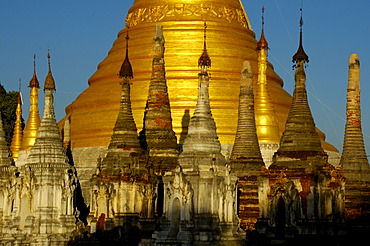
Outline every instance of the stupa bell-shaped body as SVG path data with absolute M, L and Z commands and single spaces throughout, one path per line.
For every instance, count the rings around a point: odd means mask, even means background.
M 248 18 L 240 1 L 236 0 L 163 0 L 155 1 L 135 0 L 126 18 L 126 25 L 130 30 L 130 61 L 135 71 L 135 77 L 132 81 L 131 93 L 133 116 L 138 127 L 142 126 L 144 110 L 147 98 L 146 92 L 148 88 L 151 76 L 152 50 L 152 35 L 155 25 L 163 25 L 163 31 L 166 42 L 165 48 L 166 58 L 166 75 L 173 122 L 173 129 L 181 140 L 181 132 L 188 127 L 182 124 L 182 118 L 187 111 L 194 108 L 197 98 L 198 80 L 196 76 L 198 72 L 197 60 L 201 51 L 203 24 L 207 20 L 208 30 L 208 51 L 212 53 L 213 61 L 211 73 L 213 82 L 209 89 L 212 112 L 217 125 L 219 138 L 222 145 L 233 144 L 237 125 L 239 86 L 239 68 L 244 60 L 251 60 L 252 70 L 257 78 L 258 66 L 255 35 L 251 28 Z M 106 58 L 99 64 L 98 69 L 89 80 L 89 87 L 70 105 L 66 109 L 67 114 L 60 124 L 62 126 L 66 120 L 70 121 L 70 137 L 72 148 L 108 146 L 119 108 L 120 96 L 119 80 L 117 76 L 124 59 L 126 29 L 119 32 L 118 37 Z M 283 82 L 273 70 L 272 66 L 268 63 L 267 78 L 269 90 L 279 123 L 279 130 L 283 132 L 285 123 L 291 102 L 291 96 L 282 88 Z M 335 152 L 335 147 L 329 147 Z

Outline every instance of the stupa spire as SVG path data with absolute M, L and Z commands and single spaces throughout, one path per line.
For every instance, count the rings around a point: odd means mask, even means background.
M 50 57 L 51 59 L 50 52 L 48 49 L 47 59 L 48 57 L 48 73 L 45 80 L 44 87 L 44 92 L 47 88 L 48 89 L 55 91 L 56 90 L 55 83 L 52 73 L 51 68 Z
M 110 142 L 109 149 L 120 149 L 134 151 L 138 152 L 141 151 L 137 131 L 137 129 L 132 113 L 130 94 L 130 81 L 133 77 L 133 72 L 128 56 L 128 45 L 129 37 L 127 32 L 126 41 L 126 55 L 122 65 L 118 76 L 124 80 L 121 83 L 121 99 L 120 108 L 117 119 L 115 125 L 113 129 L 113 134 Z
M 261 15 L 262 20 L 262 24 L 260 40 L 257 43 L 257 50 L 265 49 L 265 50 L 269 49 L 268 47 L 268 43 L 265 37 L 264 32 L 265 21 L 264 17 L 265 9 L 266 8 L 262 7 L 262 17 Z
M 357 54 L 351 54 L 349 61 L 348 79 L 346 113 L 347 117 L 346 123 L 343 150 L 340 163 L 342 165 L 345 177 L 353 181 L 353 179 L 370 181 L 370 168 L 365 149 L 363 136 L 361 122 L 360 92 L 360 62 Z
M 152 74 L 149 88 L 146 112 L 145 117 L 144 128 L 149 155 L 150 162 L 154 164 L 155 171 L 159 173 L 165 170 L 173 169 L 177 164 L 176 160 L 178 153 L 177 139 L 172 128 L 172 121 L 170 103 L 168 93 L 165 71 L 164 53 L 165 49 L 164 45 L 165 41 L 163 34 L 163 29 L 162 25 L 156 25 L 155 36 L 154 34 L 152 69 Z M 160 164 L 165 162 L 165 165 Z
M 264 8 L 262 8 L 262 29 L 260 39 L 257 44 L 258 56 L 258 80 L 256 93 L 255 98 L 255 114 L 257 133 L 258 138 L 259 142 L 264 143 L 278 143 L 280 140 L 279 126 L 273 103 L 269 93 L 267 79 L 267 72 L 268 60 L 267 56 L 268 44 L 264 34 Z
M 69 166 L 67 159 L 60 136 L 59 129 L 55 117 L 53 92 L 55 91 L 55 85 L 54 80 L 51 73 L 50 66 L 50 54 L 48 53 L 49 68 L 49 72 L 45 79 L 44 88 L 45 95 L 44 104 L 44 110 L 42 119 L 37 133 L 37 137 L 33 146 L 27 159 L 27 164 L 37 164 L 41 162 L 43 164 L 52 163 L 65 164 Z
M 193 115 L 190 120 L 188 129 L 188 133 L 183 144 L 183 151 L 180 157 L 183 158 L 187 156 L 195 155 L 199 157 L 204 156 L 210 157 L 211 156 L 217 157 L 217 164 L 224 165 L 224 159 L 221 153 L 221 146 L 217 136 L 215 120 L 212 116 L 209 98 L 209 76 L 207 70 L 211 64 L 211 60 L 207 52 L 206 44 L 204 44 L 203 52 L 198 62 L 200 68 L 200 72 L 198 75 L 199 80 L 198 89 L 198 96 L 196 106 Z M 206 23 L 204 26 L 205 33 L 204 38 L 204 42 L 206 42 Z M 206 165 L 209 165 L 209 162 L 205 162 Z M 185 163 L 181 163 L 182 167 Z
M 14 127 L 13 135 L 11 144 L 10 149 L 12 153 L 12 157 L 15 162 L 17 160 L 19 156 L 19 152 L 21 148 L 23 135 L 22 124 L 22 104 L 21 87 L 21 83 L 19 86 L 19 91 L 17 99 L 16 115 L 16 119 Z
M 241 73 L 240 84 L 239 107 L 237 132 L 235 137 L 235 141 L 230 159 L 230 164 L 233 172 L 236 172 L 236 176 L 246 176 L 252 169 L 255 171 L 260 171 L 262 165 L 264 166 L 259 146 L 256 130 L 254 107 L 253 82 L 253 75 L 250 62 L 244 61 Z
M 33 60 L 34 65 L 34 69 L 32 78 L 29 84 L 29 88 L 40 88 L 38 78 L 37 80 L 36 65 L 36 56 L 34 53 L 34 62 Z
M 298 49 L 296 53 L 293 57 L 293 62 L 297 63 L 298 65 L 298 62 L 303 61 L 307 63 L 309 62 L 309 58 L 307 54 L 305 52 L 303 46 L 303 23 L 304 25 L 303 16 L 303 11 L 301 7 L 300 12 L 301 12 L 300 21 L 300 32 L 299 41 L 299 45 Z
M 205 21 L 204 24 L 204 45 L 203 52 L 198 62 L 198 66 L 201 67 L 210 67 L 211 65 L 211 60 L 208 54 L 207 47 L 206 39 L 207 37 L 207 25 Z
M 237 132 L 235 138 L 235 140 L 230 160 L 231 173 L 239 178 L 238 184 L 238 188 L 240 192 L 238 195 L 239 207 L 238 209 L 239 213 L 240 224 L 243 229 L 251 228 L 257 220 L 259 216 L 258 193 L 258 185 L 257 178 L 261 171 L 261 169 L 264 165 L 261 154 L 256 131 L 254 108 L 253 81 L 253 75 L 250 63 L 249 61 L 244 61 L 241 73 L 240 84 L 239 107 Z
M 207 26 L 205 22 L 204 24 L 204 47 L 203 52 L 198 61 L 198 64 L 200 68 L 200 72 L 198 75 L 199 80 L 198 89 L 198 95 L 196 107 L 192 119 L 197 116 L 199 115 L 201 117 L 206 117 L 213 122 L 214 128 L 214 135 L 216 135 L 215 127 L 215 123 L 211 113 L 210 106 L 209 97 L 209 93 L 208 89 L 209 85 L 209 78 L 207 70 L 211 65 L 211 60 L 208 54 L 206 46 L 206 32 Z M 190 129 L 190 125 L 189 123 L 189 127 Z M 188 134 L 190 133 L 189 131 Z
M 119 77 L 122 78 L 126 78 L 133 79 L 133 72 L 131 64 L 129 60 L 128 51 L 128 46 L 129 36 L 128 31 L 127 29 L 126 42 L 126 53 L 124 61 L 122 64 L 119 74 Z
M 370 208 L 369 204 L 370 196 L 370 168 L 365 149 L 361 123 L 360 90 L 360 62 L 357 54 L 351 54 L 349 60 L 347 96 L 346 111 L 346 118 L 345 132 L 342 157 L 341 155 L 340 165 L 343 169 L 343 174 L 346 179 L 345 186 L 345 201 L 346 217 L 353 225 L 361 227 L 367 226 L 370 216 Z
M 39 88 L 40 88 L 36 73 L 36 55 L 34 55 L 34 69 L 33 76 L 29 84 L 30 90 L 30 107 L 28 119 L 24 130 L 22 143 L 21 150 L 30 150 L 33 145 L 34 145 L 36 137 L 37 137 L 37 132 L 40 125 L 40 118 L 38 106 L 38 98 Z
M 296 70 L 295 75 L 295 86 L 292 103 L 285 126 L 285 130 L 281 139 L 278 151 L 279 155 L 285 155 L 289 156 L 294 155 L 296 158 L 297 152 L 304 152 L 309 155 L 320 153 L 324 154 L 318 134 L 316 130 L 315 125 L 308 102 L 306 88 L 306 84 L 305 63 L 308 62 L 308 57 L 303 48 L 302 41 L 302 33 L 303 19 L 301 13 L 300 24 L 300 39 L 298 51 L 293 57 L 294 66 Z

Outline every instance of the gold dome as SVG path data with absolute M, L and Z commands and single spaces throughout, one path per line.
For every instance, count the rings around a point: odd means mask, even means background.
M 139 131 L 142 127 L 144 110 L 151 76 L 152 48 L 152 36 L 157 24 L 163 25 L 163 30 L 165 38 L 165 54 L 166 74 L 173 121 L 173 128 L 179 138 L 184 129 L 182 125 L 182 119 L 187 110 L 193 112 L 196 103 L 198 83 L 198 59 L 203 49 L 203 35 L 204 21 L 207 21 L 207 50 L 212 59 L 210 86 L 209 91 L 213 116 L 216 122 L 218 135 L 222 144 L 233 144 L 236 130 L 238 111 L 240 69 L 244 60 L 250 61 L 256 78 L 258 71 L 257 53 L 256 49 L 257 43 L 246 14 L 240 0 L 159 0 L 155 1 L 135 0 L 127 16 L 125 29 L 119 32 L 117 38 L 107 56 L 99 65 L 97 70 L 89 80 L 89 88 L 82 92 L 74 102 L 66 108 L 67 115 L 60 123 L 61 127 L 68 118 L 70 123 L 70 137 L 72 148 L 103 146 L 108 146 L 119 110 L 120 96 L 120 81 L 118 74 L 125 56 L 126 39 L 126 28 L 130 30 L 130 42 L 129 46 L 130 58 L 134 74 L 131 90 L 132 110 Z M 268 88 L 274 105 L 279 123 L 279 129 L 282 134 L 291 102 L 291 97 L 282 87 L 283 83 L 270 64 L 267 70 Z

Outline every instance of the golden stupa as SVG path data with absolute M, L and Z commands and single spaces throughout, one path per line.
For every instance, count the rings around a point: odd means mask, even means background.
M 12 155 L 13 160 L 15 161 L 18 159 L 20 150 L 22 145 L 23 134 L 22 125 L 22 101 L 21 92 L 19 91 L 17 99 L 16 116 L 16 122 L 15 120 L 13 135 L 11 144 L 10 148 Z
M 126 18 L 126 26 L 119 34 L 107 56 L 99 65 L 97 70 L 88 81 L 89 87 L 70 105 L 66 109 L 66 117 L 59 123 L 62 128 L 66 126 L 65 122 L 69 123 L 64 132 L 68 129 L 72 148 L 108 146 L 119 110 L 120 96 L 120 81 L 118 73 L 125 57 L 126 33 L 128 28 L 130 37 L 129 48 L 129 54 L 134 73 L 131 90 L 131 95 L 133 115 L 139 131 L 142 127 L 144 110 L 147 98 L 148 88 L 151 75 L 152 49 L 152 37 L 157 24 L 162 24 L 165 38 L 165 59 L 167 83 L 170 99 L 173 123 L 173 128 L 179 138 L 184 129 L 182 119 L 187 109 L 192 113 L 196 103 L 198 83 L 198 60 L 203 48 L 203 31 L 204 21 L 207 21 L 207 47 L 213 63 L 210 72 L 211 78 L 209 91 L 213 116 L 217 125 L 217 132 L 222 144 L 233 144 L 237 125 L 240 73 L 241 66 L 244 60 L 250 61 L 257 80 L 258 66 L 257 42 L 246 13 L 240 0 L 135 0 Z M 277 116 L 280 134 L 283 132 L 285 123 L 291 102 L 291 97 L 282 87 L 283 83 L 281 79 L 274 71 L 272 65 L 268 63 L 267 74 L 268 88 Z M 337 151 L 334 147 L 324 142 L 326 150 Z M 326 138 L 322 133 L 321 138 Z
M 29 84 L 30 92 L 30 106 L 28 118 L 23 134 L 22 144 L 20 150 L 26 150 L 26 151 L 31 149 L 35 143 L 37 137 L 38 131 L 40 124 L 40 118 L 38 106 L 39 89 L 40 89 L 39 83 L 37 78 L 36 69 L 36 56 L 34 56 L 34 69 L 33 76 Z

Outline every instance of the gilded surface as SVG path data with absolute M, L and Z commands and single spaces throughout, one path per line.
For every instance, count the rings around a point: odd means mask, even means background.
M 12 157 L 15 162 L 19 156 L 19 151 L 21 148 L 23 135 L 21 118 L 22 116 L 21 96 L 20 93 L 18 96 L 16 112 L 16 118 L 13 135 L 12 142 L 10 148 L 10 149 L 12 153 Z
M 258 70 L 255 34 L 250 30 L 250 25 L 244 26 L 237 21 L 237 11 L 244 13 L 243 7 L 238 0 L 214 0 L 210 1 L 190 0 L 183 1 L 167 0 L 150 1 L 136 0 L 128 13 L 128 26 L 130 26 L 130 61 L 136 77 L 132 80 L 131 95 L 133 115 L 139 132 L 143 125 L 144 110 L 148 96 L 148 89 L 152 71 L 152 34 L 158 24 L 163 25 L 163 31 L 166 42 L 165 47 L 166 75 L 171 111 L 173 129 L 180 140 L 187 132 L 188 122 L 182 120 L 188 111 L 192 115 L 196 103 L 198 84 L 197 76 L 199 72 L 197 61 L 203 48 L 204 18 L 207 22 L 207 49 L 212 58 L 212 66 L 210 70 L 211 80 L 209 90 L 212 113 L 217 125 L 217 131 L 221 144 L 233 144 L 236 130 L 238 110 L 240 77 L 240 68 L 244 60 L 250 60 L 255 79 L 257 78 Z M 119 109 L 121 87 L 119 85 L 120 80 L 117 76 L 125 56 L 126 40 L 126 28 L 119 33 L 107 57 L 99 65 L 97 71 L 89 78 L 89 87 L 70 105 L 66 108 L 67 116 L 71 121 L 70 132 L 72 148 L 108 146 Z M 291 102 L 291 97 L 282 87 L 282 81 L 274 71 L 272 66 L 268 63 L 267 70 L 267 81 L 269 90 L 279 124 L 280 133 L 282 133 Z M 219 11 L 221 6 L 225 9 L 232 9 L 234 13 L 232 21 L 228 21 L 219 15 L 211 14 L 212 10 Z M 211 6 L 204 17 L 195 15 L 185 16 L 190 11 L 200 11 L 201 4 Z M 168 16 L 159 20 L 163 6 L 170 6 L 167 12 L 172 8 L 172 17 Z M 184 6 L 183 10 L 173 10 L 178 3 Z M 245 14 L 246 24 L 249 22 Z M 64 119 L 59 125 L 64 125 Z
M 266 47 L 260 49 L 258 53 L 258 77 L 257 92 L 255 98 L 255 118 L 256 122 L 257 134 L 259 142 L 274 142 L 276 143 L 280 141 L 279 126 L 274 107 L 268 90 L 267 83 L 267 75 L 266 77 L 268 63 L 266 51 L 267 47 L 267 41 L 266 43 Z M 262 34 L 260 43 L 264 39 Z
M 35 87 L 32 87 L 30 93 L 30 109 L 28 119 L 25 128 L 23 136 L 22 145 L 21 150 L 30 150 L 31 148 L 35 143 L 35 142 L 40 124 L 40 119 L 38 105 L 38 96 L 39 88 Z
M 127 15 L 126 22 L 127 27 L 132 27 L 142 22 L 158 22 L 163 20 L 167 20 L 192 17 L 199 18 L 199 17 L 206 18 L 215 18 L 228 21 L 230 23 L 235 21 L 239 23 L 243 27 L 250 29 L 250 25 L 248 20 L 243 10 L 241 9 L 237 9 L 220 5 L 218 6 L 211 3 L 202 4 L 188 4 L 179 3 L 175 4 L 169 4 L 150 7 L 140 8 L 135 10 Z

